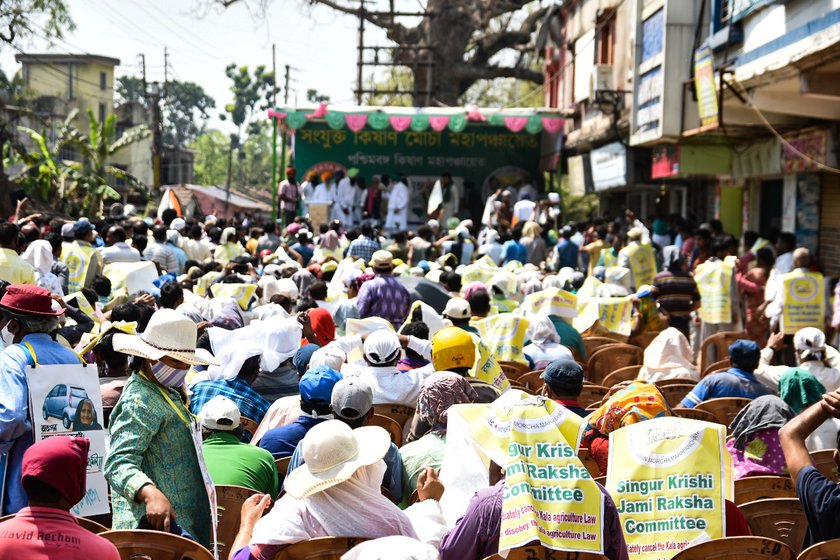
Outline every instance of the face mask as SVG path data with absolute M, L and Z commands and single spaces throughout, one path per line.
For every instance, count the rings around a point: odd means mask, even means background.
M 2 343 L 4 348 L 8 348 L 14 344 L 14 334 L 8 330 L 8 326 L 4 326 L 0 332 L 0 338 L 2 338 Z
M 163 361 L 159 361 L 150 367 L 154 376 L 163 386 L 172 388 L 181 386 L 189 370 L 187 369 L 179 369 L 166 365 Z

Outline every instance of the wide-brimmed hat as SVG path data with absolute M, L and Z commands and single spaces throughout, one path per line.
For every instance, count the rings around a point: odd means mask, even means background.
M 327 420 L 312 427 L 307 433 L 302 442 L 302 454 L 305 464 L 288 475 L 285 484 L 285 491 L 294 498 L 301 499 L 325 490 L 349 479 L 360 468 L 371 465 L 384 458 L 390 446 L 390 436 L 383 428 L 376 426 L 364 426 L 354 430 L 340 420 Z
M 391 268 L 393 265 L 393 255 L 390 251 L 384 250 L 376 250 L 373 254 L 371 259 L 369 265 L 373 267 L 382 269 L 387 268 Z
M 28 315 L 51 316 L 57 316 L 64 313 L 64 309 L 58 306 L 57 309 L 53 307 L 53 300 L 49 291 L 44 288 L 33 285 L 11 285 L 6 288 L 5 293 L 0 301 L 0 308 L 15 314 Z
M 160 309 L 153 314 L 144 332 L 139 335 L 131 335 L 118 333 L 113 336 L 112 343 L 115 351 L 157 361 L 166 356 L 187 364 L 196 365 L 217 365 L 218 363 L 214 356 L 205 350 L 196 348 L 197 329 L 195 323 L 176 310 L 168 309 Z

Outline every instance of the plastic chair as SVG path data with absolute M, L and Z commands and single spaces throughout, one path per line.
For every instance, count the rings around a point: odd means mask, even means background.
M 606 376 L 602 382 L 602 385 L 606 387 L 611 387 L 616 384 L 623 381 L 632 381 L 636 379 L 642 366 L 641 364 L 636 364 L 617 369 Z
M 639 347 L 632 345 L 620 343 L 615 343 L 610 345 L 606 345 L 600 348 L 593 353 L 589 360 L 587 368 L 588 372 L 588 379 L 596 383 L 603 383 L 605 378 L 612 372 L 625 367 L 642 363 L 643 353 Z
M 810 453 L 812 462 L 817 469 L 826 477 L 835 482 L 840 482 L 840 473 L 838 473 L 838 467 L 834 459 L 835 450 L 831 449 L 824 449 L 816 451 Z
M 582 389 L 580 394 L 577 399 L 580 406 L 585 408 L 595 404 L 599 404 L 610 390 L 606 387 L 597 385 L 585 385 Z
M 740 537 L 729 537 L 707 541 L 687 548 L 674 555 L 671 560 L 759 560 L 772 558 L 778 560 L 796 560 L 796 555 L 790 547 L 783 543 L 776 540 L 759 536 L 744 536 Z
M 734 480 L 734 500 L 736 505 L 740 505 L 746 503 L 762 499 L 775 498 L 796 498 L 793 482 L 789 476 L 750 476 Z
M 644 332 L 632 337 L 628 341 L 628 343 L 638 346 L 643 350 L 647 348 L 650 344 L 660 333 L 658 332 Z
M 561 551 L 545 548 L 540 545 L 535 543 L 512 549 L 508 553 L 505 558 L 497 554 L 485 557 L 483 560 L 582 560 L 601 560 L 607 557 L 596 553 Z
M 543 370 L 538 370 L 536 371 L 528 372 L 517 379 L 517 381 L 531 391 L 538 392 L 544 384 L 544 380 L 540 378 Z
M 410 422 L 414 416 L 415 412 L 414 408 L 408 406 L 397 404 L 377 404 L 373 406 L 375 414 L 387 417 L 392 419 L 400 426 L 404 426 L 406 422 Z
M 109 528 L 93 520 L 83 517 L 75 517 L 81 527 L 95 534 L 100 534 L 110 530 Z M 11 519 L 15 517 L 15 513 L 0 517 L 0 523 Z
M 384 416 L 375 413 L 370 421 L 370 425 L 383 427 L 389 434 L 392 442 L 399 447 L 402 444 L 403 434 L 403 429 L 396 421 L 391 418 Z
M 728 358 L 721 360 L 717 361 L 707 366 L 701 373 L 701 378 L 705 377 L 714 373 L 728 370 L 730 367 L 730 362 Z
M 217 534 L 217 545 L 221 558 L 225 558 L 230 551 L 228 547 L 233 544 L 240 525 L 241 508 L 244 501 L 258 492 L 249 488 L 233 485 L 215 485 L 217 500 L 218 517 Z
M 691 409 L 689 408 L 673 408 L 673 413 L 681 418 L 685 418 L 704 421 L 712 423 L 717 423 L 717 418 L 709 412 L 704 410 L 700 410 L 696 408 Z
M 499 361 L 499 365 L 505 375 L 513 378 L 517 378 L 531 371 L 529 366 L 520 362 L 506 361 Z
M 255 434 L 258 428 L 259 424 L 252 419 L 243 416 L 240 420 L 240 425 L 244 431 L 242 432 L 247 432 L 251 434 L 251 438 Z
M 685 384 L 696 385 L 697 381 L 692 379 L 686 378 L 673 378 L 669 379 L 665 379 L 659 380 L 654 381 L 654 384 L 661 389 L 661 388 L 669 385 L 680 384 Z
M 320 537 L 296 543 L 282 550 L 275 555 L 273 560 L 340 560 L 341 556 L 357 545 L 370 539 L 362 537 Z
M 702 342 L 699 354 L 699 368 L 701 372 L 705 371 L 708 365 L 715 361 L 721 361 L 725 358 L 728 358 L 728 349 L 731 344 L 740 339 L 748 339 L 747 334 L 743 332 L 727 331 L 714 334 L 708 337 Z M 709 350 L 714 350 L 714 356 L 709 360 Z
M 602 346 L 609 344 L 613 344 L 617 342 L 616 340 L 606 337 L 602 337 L 595 336 L 591 337 L 583 337 L 583 343 L 586 350 L 587 356 L 587 362 L 594 352 Z
M 278 474 L 278 479 L 281 487 L 286 476 L 291 459 L 291 455 L 286 457 L 280 458 L 275 460 L 275 463 Z
M 186 538 L 165 532 L 150 530 L 120 530 L 103 532 L 99 535 L 111 542 L 117 549 L 122 560 L 214 560 L 214 556 L 205 548 L 196 542 Z
M 815 544 L 803 551 L 797 558 L 797 560 L 836 560 L 840 559 L 840 539 L 835 539 Z
M 694 384 L 671 384 L 663 386 L 657 386 L 660 392 L 671 407 L 673 408 L 678 406 L 686 395 L 691 392 L 695 386 Z
M 786 544 L 796 553 L 800 553 L 808 525 L 806 517 L 798 498 L 772 498 L 758 500 L 739 505 L 738 507 L 744 515 L 749 525 L 753 535 L 776 539 Z
M 752 399 L 732 397 L 726 397 L 722 398 L 714 398 L 702 402 L 694 408 L 704 410 L 710 413 L 715 417 L 717 422 L 722 424 L 728 427 L 737 414 L 746 406 L 752 402 Z

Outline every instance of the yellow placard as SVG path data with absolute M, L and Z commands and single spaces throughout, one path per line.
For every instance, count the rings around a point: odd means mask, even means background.
M 577 316 L 577 296 L 569 292 L 556 287 L 552 287 L 526 296 L 518 307 L 517 314 L 522 314 L 526 315 L 535 314 L 540 314 L 555 315 L 561 317 L 573 317 Z
M 618 298 L 597 298 L 598 312 L 598 316 L 600 324 L 610 331 L 625 336 L 629 336 L 631 331 L 631 327 L 633 304 L 630 296 Z
M 202 298 L 206 296 L 208 288 L 212 285 L 212 282 L 216 280 L 221 274 L 220 272 L 212 271 L 205 274 L 198 279 L 194 286 L 194 293 L 198 296 Z
M 465 266 L 460 272 L 462 280 L 462 288 L 461 293 L 463 294 L 471 283 L 476 282 L 480 282 L 486 286 L 499 270 L 498 268 L 492 268 L 475 263 Z
M 782 276 L 782 281 L 784 298 L 783 303 L 781 328 L 784 334 L 794 334 L 802 328 L 811 327 L 823 329 L 825 319 L 825 307 L 824 282 L 822 274 L 797 270 Z
M 157 279 L 159 275 L 153 262 L 149 261 L 140 261 L 131 263 L 110 263 L 104 266 L 103 274 L 111 280 L 112 286 L 112 295 L 124 288 L 128 295 L 140 291 L 148 291 L 154 288 L 153 281 Z
M 77 308 L 84 313 L 95 320 L 96 320 L 96 312 L 94 308 L 80 290 L 67 295 L 62 298 L 65 303 L 75 300 Z
M 235 299 L 242 310 L 247 310 L 249 303 L 257 288 L 257 284 L 227 283 L 216 283 L 211 286 L 211 292 L 214 298 L 218 298 L 222 297 Z
M 653 248 L 648 244 L 643 244 L 639 243 L 629 245 L 621 250 L 628 255 L 631 270 L 633 274 L 634 287 L 638 289 L 641 285 L 648 285 L 652 284 L 657 271 Z
M 498 360 L 518 362 L 524 364 L 529 363 L 522 352 L 529 321 L 523 317 L 509 313 L 486 318 L 479 321 L 475 325 L 479 332 L 482 340 L 488 347 Z
M 694 276 L 701 299 L 701 306 L 699 310 L 699 315 L 704 322 L 712 324 L 730 323 L 732 319 L 732 301 L 731 294 L 733 271 L 733 267 L 730 263 L 719 260 L 705 262 L 697 266 Z
M 725 447 L 726 426 L 676 417 L 660 417 L 623 427 L 610 433 L 607 488 L 617 506 L 630 558 L 636 560 L 668 560 L 699 537 L 707 535 L 712 539 L 723 538 L 725 525 L 725 500 L 733 497 L 732 461 Z
M 499 546 L 501 552 L 538 540 L 545 547 L 557 550 L 603 553 L 603 524 L 604 496 L 578 457 L 578 445 L 585 424 L 583 419 L 551 400 L 540 397 L 532 397 L 487 408 L 470 426 L 469 432 L 472 439 L 483 452 L 506 469 Z
M 477 336 L 473 335 L 474 342 L 476 346 L 476 360 L 468 375 L 493 386 L 502 392 L 510 388 L 510 384 L 503 372 L 494 354 L 488 346 Z

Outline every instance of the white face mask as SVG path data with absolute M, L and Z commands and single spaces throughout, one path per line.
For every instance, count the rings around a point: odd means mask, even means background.
M 152 373 L 159 382 L 166 387 L 176 388 L 182 385 L 189 370 L 187 369 L 178 369 L 168 365 L 161 361 L 159 361 L 151 366 Z
M 0 334 L 0 338 L 2 338 L 2 343 L 4 348 L 8 348 L 14 344 L 14 334 L 8 330 L 8 324 L 1 329 Z

